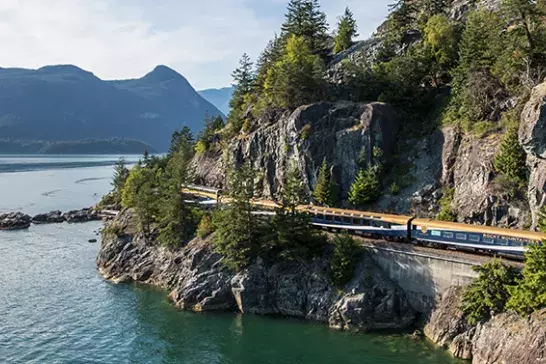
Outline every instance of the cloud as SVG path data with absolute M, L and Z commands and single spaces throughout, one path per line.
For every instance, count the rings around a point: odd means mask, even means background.
M 49 64 L 75 64 L 105 79 L 135 78 L 147 73 L 157 64 L 166 64 L 186 76 L 195 87 L 200 88 L 227 85 L 230 81 L 230 74 L 242 53 L 247 51 L 254 59 L 282 22 L 286 1 L 271 0 L 93 0 L 1 0 L 0 5 L 0 43 L 2 47 L 2 57 L 0 63 L 2 67 L 15 67 L 36 68 Z M 361 35 L 368 35 L 380 22 L 384 15 L 379 9 L 386 3 L 382 0 L 347 0 L 360 21 Z M 323 0 L 323 9 L 328 12 L 331 25 L 335 25 L 336 15 L 342 13 L 345 5 L 335 0 Z

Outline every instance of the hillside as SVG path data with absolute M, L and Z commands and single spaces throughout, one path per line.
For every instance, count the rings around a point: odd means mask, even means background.
M 15 69 L 0 69 L 0 135 L 4 138 L 47 142 L 72 141 L 90 139 L 125 138 L 139 140 L 160 151 L 166 150 L 173 131 L 187 124 L 195 134 L 201 129 L 205 115 L 222 115 L 219 110 L 200 96 L 183 76 L 165 66 L 159 66 L 140 79 L 108 81 L 101 80 L 91 73 L 74 66 L 63 65 L 43 67 L 37 70 Z
M 231 87 L 226 87 L 218 89 L 209 89 L 198 91 L 199 94 L 205 99 L 211 103 L 215 106 L 226 115 L 229 114 L 230 109 L 229 102 L 233 94 L 234 89 L 231 85 Z

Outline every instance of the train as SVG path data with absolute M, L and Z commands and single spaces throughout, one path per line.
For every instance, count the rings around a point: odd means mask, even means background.
M 309 214 L 311 218 L 311 223 L 318 228 L 329 230 L 342 230 L 357 235 L 373 238 L 381 238 L 409 242 L 422 245 L 494 255 L 500 255 L 522 259 L 527 247 L 534 244 L 543 244 L 546 240 L 546 234 L 539 232 L 518 230 L 441 221 L 430 219 L 418 218 L 414 216 L 400 215 L 325 207 L 312 205 L 301 205 L 298 210 Z M 187 194 L 213 200 L 218 204 L 222 201 L 221 190 L 198 186 L 186 186 L 181 190 Z M 256 208 L 268 210 L 279 207 L 274 201 L 260 200 L 253 200 L 252 203 Z M 229 199 L 224 199 L 223 203 L 229 203 Z

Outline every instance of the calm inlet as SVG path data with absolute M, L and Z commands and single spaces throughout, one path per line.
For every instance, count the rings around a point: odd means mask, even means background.
M 199 314 L 177 311 L 167 301 L 165 292 L 141 286 L 112 284 L 100 279 L 94 262 L 100 245 L 87 243 L 101 227 L 100 222 L 80 225 L 59 225 L 33 226 L 29 231 L 0 232 L 0 363 L 260 363 L 335 363 L 394 364 L 461 363 L 425 341 L 415 340 L 403 335 L 373 335 L 353 334 L 331 331 L 324 325 L 285 319 L 233 314 Z M 87 168 L 79 166 L 70 168 L 66 165 L 38 168 L 0 173 L 0 212 L 18 209 L 19 205 L 33 210 L 28 212 L 43 212 L 55 207 L 61 209 L 82 207 L 90 204 L 96 196 L 108 191 L 111 166 L 98 165 L 74 156 L 68 163 L 90 163 Z M 57 190 L 51 195 L 43 195 L 44 190 Z M 30 196 L 27 188 L 35 189 Z M 5 156 L 0 162 L 8 163 Z M 29 201 L 34 195 L 36 202 Z M 34 186 L 28 181 L 36 181 Z

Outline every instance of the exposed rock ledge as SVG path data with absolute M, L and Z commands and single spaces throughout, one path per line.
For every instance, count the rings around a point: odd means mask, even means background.
M 131 231 L 131 212 L 124 212 L 116 219 L 116 223 L 121 224 L 125 235 L 115 236 L 105 232 L 97 263 L 101 274 L 107 279 L 117 282 L 138 282 L 156 285 L 170 291 L 169 296 L 177 308 L 196 311 L 236 311 L 266 315 L 283 315 L 328 323 L 334 329 L 361 332 L 384 329 L 401 329 L 410 327 L 417 316 L 408 303 L 404 291 L 387 279 L 369 257 L 363 253 L 354 278 L 342 291 L 329 284 L 326 272 L 328 261 L 325 257 L 308 263 L 280 263 L 268 266 L 261 262 L 257 262 L 241 273 L 235 274 L 223 268 L 220 256 L 210 248 L 210 242 L 196 239 L 183 249 L 171 251 L 146 242 L 142 236 Z
M 459 308 L 461 293 L 461 288 L 452 288 L 445 293 L 432 315 L 424 331 L 426 336 L 441 346 L 449 347 L 450 352 L 456 357 L 467 359 L 472 359 L 472 364 L 533 364 L 546 363 L 546 309 L 538 312 L 527 318 L 522 318 L 514 313 L 505 313 L 494 316 L 491 320 L 474 328 L 466 323 Z
M 28 229 L 33 223 L 38 225 L 45 224 L 60 223 L 64 222 L 73 223 L 80 223 L 101 220 L 102 218 L 98 211 L 92 208 L 84 208 L 80 210 L 69 211 L 63 214 L 61 211 L 52 211 L 48 213 L 39 214 L 32 217 L 26 214 L 19 212 L 15 212 L 4 214 L 0 214 L 0 230 L 21 230 Z

